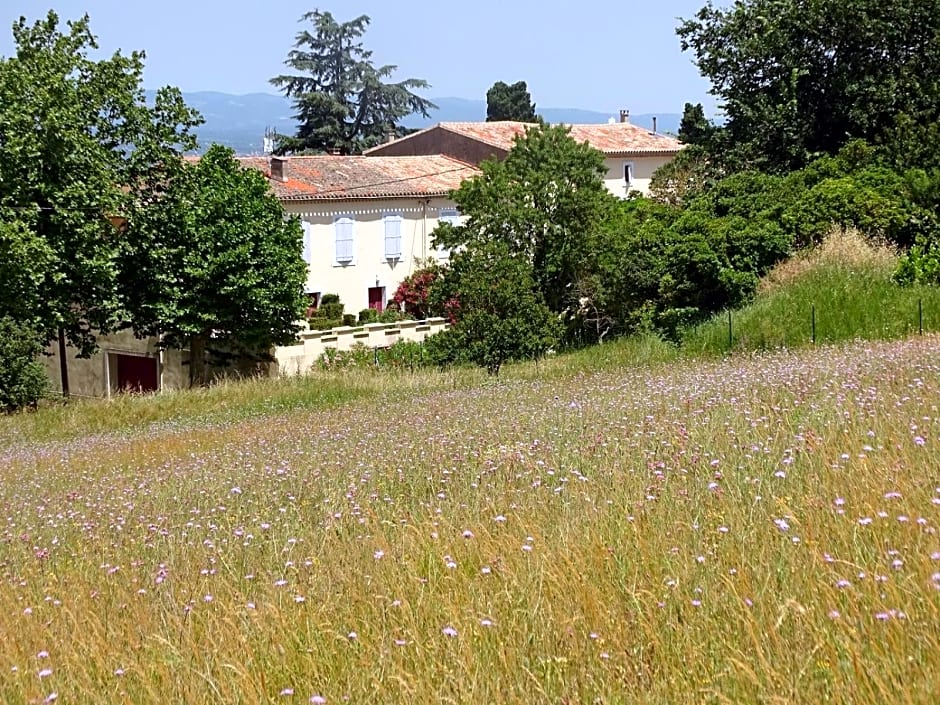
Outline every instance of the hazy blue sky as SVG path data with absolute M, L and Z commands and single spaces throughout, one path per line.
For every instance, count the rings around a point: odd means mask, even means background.
M 572 2 L 559 0 L 358 0 L 316 4 L 315 0 L 225 0 L 55 0 L 54 8 L 64 20 L 89 13 L 103 51 L 144 49 L 147 53 L 145 83 L 150 89 L 171 83 L 185 91 L 214 90 L 233 93 L 276 92 L 267 80 L 280 72 L 303 13 L 316 8 L 331 11 L 340 22 L 365 13 L 373 20 L 363 40 L 377 63 L 397 64 L 397 78 L 420 77 L 432 84 L 427 96 L 452 96 L 481 99 L 495 80 L 526 80 L 535 103 L 542 107 L 575 107 L 613 112 L 623 107 L 635 113 L 680 112 L 684 101 L 704 102 L 710 114 L 714 103 L 689 54 L 682 54 L 675 32 L 679 17 L 691 17 L 706 0 L 586 0 Z M 2 0 L 0 7 L 0 56 L 12 52 L 11 26 L 21 14 L 32 20 L 45 16 L 53 0 Z

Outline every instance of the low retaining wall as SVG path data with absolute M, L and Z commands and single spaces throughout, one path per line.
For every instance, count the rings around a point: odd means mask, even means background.
M 360 343 L 370 348 L 386 348 L 400 340 L 419 342 L 433 334 L 444 330 L 449 326 L 445 318 L 430 318 L 422 321 L 401 321 L 393 323 L 378 323 L 368 324 L 358 327 L 340 327 L 329 330 L 308 330 L 299 334 L 299 344 L 277 347 L 274 352 L 277 374 L 284 375 L 302 374 L 308 372 L 327 348 L 332 348 L 345 351 Z

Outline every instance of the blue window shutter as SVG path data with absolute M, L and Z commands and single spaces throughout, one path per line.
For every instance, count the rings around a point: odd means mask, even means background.
M 352 261 L 354 252 L 353 231 L 354 221 L 352 217 L 345 216 L 334 219 L 336 254 L 336 262 L 348 262 Z
M 385 236 L 385 255 L 386 259 L 399 259 L 401 256 L 401 238 L 402 216 L 398 214 L 389 214 L 384 216 Z

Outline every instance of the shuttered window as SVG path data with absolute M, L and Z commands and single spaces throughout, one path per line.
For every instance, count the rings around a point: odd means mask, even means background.
M 384 220 L 385 240 L 385 258 L 397 260 L 401 258 L 402 247 L 401 246 L 401 234 L 403 217 L 399 214 L 386 214 L 383 219 Z
M 354 253 L 354 219 L 349 216 L 341 216 L 334 219 L 336 262 L 345 264 L 352 262 Z
M 459 220 L 460 216 L 459 211 L 455 208 L 442 208 L 439 213 L 439 223 L 447 223 L 455 227 L 459 225 Z M 442 259 L 449 258 L 451 253 L 450 249 L 438 246 L 438 257 Z
M 302 259 L 309 265 L 312 263 L 312 224 L 306 221 L 302 221 L 303 239 Z

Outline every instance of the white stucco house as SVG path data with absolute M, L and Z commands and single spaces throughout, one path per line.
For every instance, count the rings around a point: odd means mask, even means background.
M 339 294 L 347 313 L 355 314 L 368 307 L 381 311 L 401 281 L 418 267 L 419 262 L 431 258 L 446 260 L 449 253 L 431 248 L 431 233 L 440 221 L 458 222 L 459 214 L 447 194 L 460 186 L 462 181 L 479 173 L 477 168 L 454 158 L 438 154 L 434 155 L 378 157 L 326 155 L 281 157 L 241 157 L 243 165 L 263 171 L 287 213 L 300 217 L 304 231 L 304 258 L 308 265 L 307 293 L 315 307 L 324 293 Z
M 620 121 L 603 124 L 579 124 L 569 125 L 572 138 L 579 142 L 585 142 L 604 153 L 607 170 L 605 181 L 607 188 L 618 197 L 626 197 L 632 190 L 648 195 L 650 182 L 654 172 L 674 158 L 684 146 L 674 138 L 630 123 L 628 111 L 621 111 Z M 503 159 L 512 147 L 514 138 L 535 124 L 509 121 L 496 122 L 443 122 L 415 133 L 368 150 L 364 154 L 369 157 L 443 154 L 476 166 L 488 158 Z

